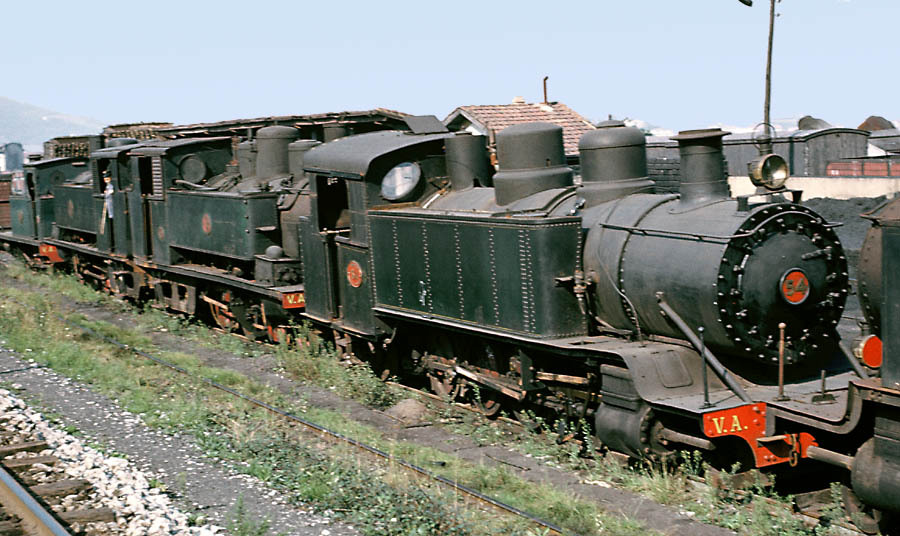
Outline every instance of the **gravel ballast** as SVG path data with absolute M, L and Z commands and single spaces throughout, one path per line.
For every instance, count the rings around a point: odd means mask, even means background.
M 150 534 L 171 534 L 197 536 L 210 536 L 223 533 L 216 525 L 189 526 L 189 516 L 173 505 L 170 499 L 151 484 L 146 475 L 126 459 L 107 455 L 85 444 L 82 440 L 55 427 L 40 413 L 29 408 L 22 399 L 5 389 L 0 389 L 0 421 L 3 429 L 23 441 L 45 441 L 50 449 L 41 454 L 54 456 L 60 460 L 52 466 L 43 466 L 41 472 L 35 478 L 41 482 L 51 481 L 50 473 L 62 473 L 68 478 L 85 479 L 93 485 L 89 502 L 76 504 L 72 497 L 63 498 L 62 505 L 65 510 L 80 508 L 109 508 L 116 512 L 116 522 L 106 527 L 91 527 L 91 533 L 105 532 L 135 536 Z
M 75 427 L 85 436 L 82 440 L 52 428 L 41 415 L 21 408 L 24 403 L 11 396 L 7 390 L 0 393 L 0 412 L 22 413 L 11 420 L 21 426 L 36 426 L 36 433 L 49 443 L 57 442 L 72 460 L 71 476 L 92 481 L 97 489 L 112 496 L 107 506 L 115 509 L 124 506 L 123 520 L 136 525 L 128 534 L 141 535 L 207 535 L 228 533 L 222 529 L 234 516 L 239 498 L 247 518 L 256 522 L 269 521 L 271 534 L 330 536 L 357 534 L 352 528 L 335 522 L 329 518 L 279 502 L 279 495 L 254 478 L 240 473 L 216 460 L 206 457 L 190 438 L 179 434 L 169 435 L 147 427 L 139 417 L 118 407 L 115 402 L 90 390 L 87 386 L 57 374 L 3 348 L 0 340 L 0 378 L 10 383 L 29 404 L 38 404 L 56 416 L 63 425 Z M 204 518 L 208 525 L 188 528 L 188 513 Z M 97 443 L 107 450 L 128 458 L 106 456 L 84 444 Z M 150 485 L 151 480 L 163 484 L 172 498 Z

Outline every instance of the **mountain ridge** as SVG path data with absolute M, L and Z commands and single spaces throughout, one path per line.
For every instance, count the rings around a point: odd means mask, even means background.
M 27 147 L 41 146 L 48 139 L 59 136 L 93 134 L 100 133 L 105 124 L 95 119 L 86 117 L 67 114 L 54 111 L 0 96 L 0 144 L 12 142 L 18 142 Z

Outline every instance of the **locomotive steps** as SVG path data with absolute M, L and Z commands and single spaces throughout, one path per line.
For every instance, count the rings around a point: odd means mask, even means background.
M 710 517 L 725 525 L 740 526 L 755 513 L 766 520 L 763 526 L 749 534 L 768 534 L 774 524 L 801 530 L 802 522 L 792 517 L 782 502 L 773 515 L 770 504 L 762 515 L 755 505 L 747 508 L 739 501 L 719 505 L 688 493 L 691 486 L 684 475 L 665 476 L 651 470 L 634 472 L 622 467 L 596 467 L 577 458 L 578 447 L 568 442 L 558 449 L 533 436 L 515 434 L 497 426 L 459 416 L 449 411 L 429 415 L 426 419 L 433 422 L 443 420 L 466 421 L 455 428 L 466 428 L 470 436 L 447 435 L 446 430 L 424 426 L 410 427 L 353 402 L 336 398 L 330 389 L 321 389 L 309 384 L 316 382 L 376 405 L 388 406 L 399 397 L 359 369 L 332 368 L 325 360 L 307 361 L 280 348 L 270 354 L 260 355 L 265 349 L 244 346 L 232 338 L 210 336 L 208 330 L 181 326 L 178 322 L 152 312 L 144 315 L 124 314 L 112 300 L 103 299 L 107 305 L 100 307 L 72 304 L 61 306 L 63 311 L 76 311 L 97 330 L 143 348 L 151 348 L 150 341 L 163 350 L 175 348 L 206 356 L 203 362 L 234 369 L 257 378 L 290 395 L 281 401 L 290 406 L 300 392 L 304 400 L 300 408 L 327 425 L 382 446 L 389 444 L 423 464 L 466 476 L 467 460 L 484 462 L 486 466 L 467 476 L 489 491 L 509 493 L 522 484 L 511 473 L 517 473 L 541 481 L 546 480 L 580 495 L 597 499 L 610 512 L 619 511 L 642 520 L 623 523 L 618 516 L 601 515 L 601 509 L 577 511 L 586 508 L 585 503 L 577 504 L 572 497 L 552 496 L 548 487 L 541 490 L 544 506 L 564 512 L 561 518 L 573 530 L 586 534 L 600 530 L 592 517 L 598 514 L 605 529 L 615 534 L 648 533 L 648 527 L 670 534 L 719 534 L 728 532 L 691 522 L 691 517 Z M 217 398 L 168 375 L 151 372 L 149 365 L 134 363 L 134 358 L 70 333 L 74 340 L 100 355 L 118 364 L 120 360 L 132 367 L 139 388 L 130 393 L 97 371 L 81 372 L 87 379 L 116 390 L 116 395 L 124 404 L 140 397 L 145 420 L 168 427 L 181 427 L 197 433 L 196 422 L 173 415 L 176 409 L 161 397 L 178 398 L 183 403 L 191 396 L 206 397 L 207 406 L 216 406 L 221 402 Z M 232 401 L 230 410 L 220 408 L 220 414 L 207 407 L 203 410 L 192 406 L 191 411 L 202 411 L 215 422 L 229 423 L 226 430 L 200 429 L 201 438 L 217 437 L 213 453 L 246 456 L 250 450 L 262 451 L 261 444 L 271 454 L 285 454 L 279 439 L 265 436 L 277 428 L 267 421 L 254 423 L 244 419 L 245 409 L 236 409 Z M 275 483 L 287 478 L 273 462 L 262 457 L 266 453 L 256 452 L 257 457 L 244 458 L 249 472 Z M 689 504 L 670 509 L 609 486 L 609 482 L 645 491 L 668 502 L 685 497 Z M 91 297 L 80 287 L 68 286 L 59 279 L 40 276 L 35 280 L 54 287 L 54 294 L 70 297 L 78 292 L 81 300 Z M 315 368 L 303 370 L 307 384 L 299 387 L 277 371 L 278 364 L 289 367 L 293 365 L 314 363 Z M 207 372 L 238 388 L 262 389 L 259 384 L 238 378 L 235 374 L 219 370 Z M 534 455 L 556 464 L 569 463 L 589 469 L 590 473 L 579 475 L 557 470 L 535 462 Z M 491 441 L 503 443 L 520 443 L 519 448 L 531 451 L 531 456 L 523 456 L 496 446 L 483 447 Z M 48 316 L 30 319 L 41 323 L 46 333 L 66 332 Z M 321 406 L 339 410 L 370 427 L 346 421 L 341 415 L 317 409 Z M 359 492 L 345 472 L 341 473 L 340 485 Z M 342 516 L 365 524 L 360 512 L 338 512 Z M 5 288 L 2 313 L 8 314 L 13 305 Z M 146 398 L 161 398 L 159 407 L 148 406 Z M 701 511 L 692 514 L 678 513 L 687 505 Z M 236 352 L 256 355 L 255 359 L 243 359 L 232 354 Z M 131 330 L 135 324 L 151 336 L 137 335 Z M 397 444 L 394 439 L 403 439 L 414 443 Z M 27 294 L 17 294 L 15 299 L 26 300 Z M 496 487 L 506 481 L 512 489 Z M 430 515 L 441 515 L 438 510 L 429 510 Z M 429 451 L 421 445 L 440 447 Z M 58 360 L 53 366 L 67 367 Z M 173 330 L 179 330 L 177 338 L 171 334 Z M 27 317 L 22 308 L 16 313 Z M 193 363 L 188 366 L 193 370 L 199 365 Z M 161 389 L 154 396 L 153 386 Z M 440 503 L 431 501 L 429 509 Z M 276 523 L 273 533 L 281 529 Z M 239 437 L 226 437 L 236 432 Z M 189 397 L 179 390 L 186 389 Z

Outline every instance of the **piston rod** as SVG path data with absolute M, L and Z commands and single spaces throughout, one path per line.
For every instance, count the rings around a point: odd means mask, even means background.
M 811 459 L 826 463 L 852 471 L 852 469 L 854 458 L 851 456 L 845 455 L 815 446 L 809 446 L 807 449 L 807 457 Z
M 715 449 L 715 445 L 709 440 L 686 434 L 666 428 L 662 428 L 659 432 L 659 438 L 665 440 L 690 446 L 703 450 L 711 451 Z

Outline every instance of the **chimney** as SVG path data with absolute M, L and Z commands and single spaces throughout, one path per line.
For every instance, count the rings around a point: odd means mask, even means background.
M 679 132 L 677 136 L 670 138 L 678 142 L 680 157 L 680 194 L 682 203 L 694 204 L 716 199 L 729 197 L 730 193 L 724 164 L 722 146 L 722 138 L 731 133 L 716 129 L 687 130 Z

